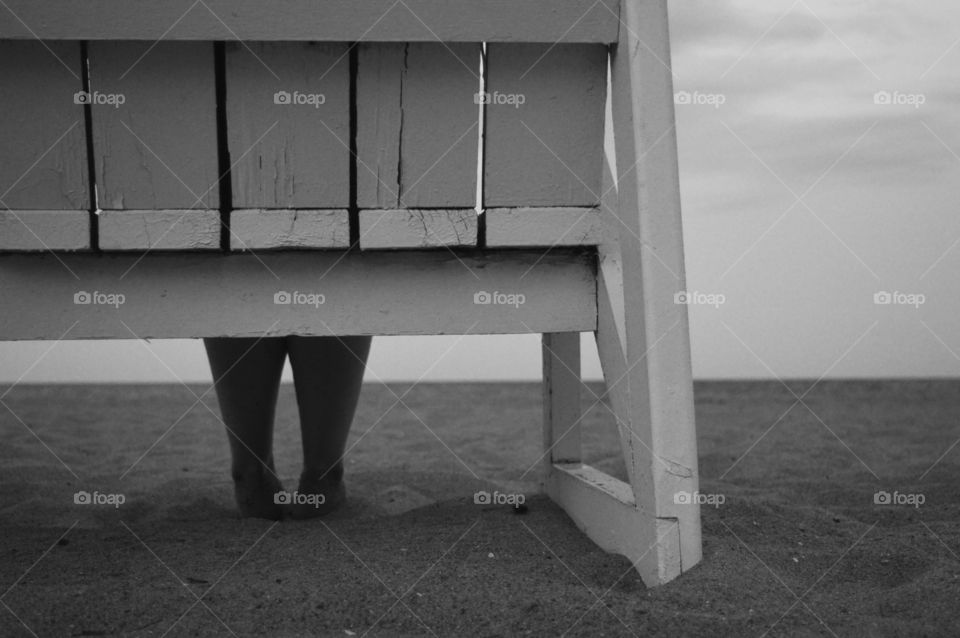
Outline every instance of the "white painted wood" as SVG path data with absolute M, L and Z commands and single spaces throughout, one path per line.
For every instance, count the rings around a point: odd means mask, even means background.
M 688 326 L 685 305 L 674 304 L 674 293 L 685 289 L 671 73 L 664 63 L 669 61 L 666 0 L 625 0 L 622 7 L 621 41 L 612 54 L 612 106 L 618 175 L 615 208 L 602 212 L 610 242 L 600 246 L 600 270 L 597 343 L 612 405 L 618 420 L 627 468 L 637 507 L 644 516 L 645 538 L 676 523 L 679 533 L 657 544 L 655 569 L 649 566 L 640 568 L 645 581 L 666 582 L 696 564 L 701 558 L 699 507 L 674 502 L 679 491 L 694 492 L 698 487 L 697 458 Z
M 266 3 L 261 0 L 206 0 L 201 4 L 154 2 L 147 0 L 60 0 L 56 3 L 33 0 L 5 0 L 9 9 L 0 14 L 0 38 L 40 38 L 53 39 L 198 40 L 415 41 L 479 42 L 483 41 L 576 42 L 611 42 L 617 40 L 617 0 L 443 0 L 406 0 L 400 4 L 392 0 L 286 0 L 281 3 Z
M 102 250 L 215 250 L 220 248 L 220 215 L 218 211 L 204 210 L 125 210 L 121 211 L 106 210 L 99 212 L 99 245 Z
M 0 214 L 0 250 L 42 250 L 44 242 L 52 249 L 83 249 L 89 246 L 89 199 L 85 129 L 82 105 L 75 103 L 75 95 L 82 89 L 80 45 L 75 42 L 1 41 L 0 48 L 0 137 L 5 144 L 0 158 L 0 210 L 13 209 Z M 62 228 L 57 228 L 55 219 L 64 223 Z
M 370 252 L 298 251 L 229 255 L 194 253 L 161 254 L 59 254 L 78 280 L 50 253 L 0 256 L 0 308 L 19 307 L 18 313 L 0 313 L 0 340 L 58 339 L 72 326 L 70 338 L 131 338 L 122 321 L 141 338 L 192 338 L 210 336 L 492 334 L 593 331 L 596 327 L 596 289 L 595 260 L 589 252 L 566 249 L 545 256 L 535 251 L 454 255 L 447 251 Z M 74 305 L 74 295 L 81 292 L 125 295 L 123 305 Z M 325 295 L 322 305 L 273 303 L 280 292 Z M 482 292 L 524 295 L 523 304 L 475 303 Z
M 544 456 L 543 461 L 547 476 L 552 471 L 554 463 L 579 463 L 581 459 L 581 418 L 580 333 L 546 333 L 542 338 L 543 380 L 543 434 Z
M 551 473 L 547 488 L 549 496 L 563 508 L 579 528 L 602 549 L 625 556 L 634 564 L 645 584 L 651 587 L 667 582 L 680 570 L 679 557 L 673 550 L 678 544 L 677 538 L 679 530 L 675 522 L 652 518 L 648 513 L 638 509 L 630 485 L 588 466 L 555 464 Z
M 231 249 L 236 250 L 315 248 L 347 248 L 349 244 L 349 215 L 347 209 L 299 210 L 234 210 L 231 214 Z
M 349 204 L 349 81 L 349 58 L 346 44 L 312 43 L 228 42 L 225 47 L 226 69 L 227 121 L 234 208 L 346 208 Z
M 360 45 L 357 82 L 358 130 L 358 207 L 363 208 L 474 208 L 476 201 L 479 112 L 475 99 L 479 89 L 480 46 L 476 44 L 447 44 L 435 42 L 398 45 L 377 43 Z
M 589 246 L 601 243 L 603 228 L 599 207 L 558 207 L 550 208 L 522 207 L 520 208 L 491 208 L 483 212 L 487 219 L 486 236 L 486 244 L 487 248 L 535 246 Z
M 402 81 L 404 72 L 406 44 L 363 43 L 358 46 L 357 107 L 357 198 L 359 208 L 385 209 L 398 207 L 401 188 L 399 182 L 401 120 L 402 108 Z
M 473 209 L 455 209 L 451 210 L 429 209 L 407 209 L 405 210 L 361 210 L 359 214 L 360 228 L 360 245 L 362 249 L 414 248 L 475 246 L 477 242 L 477 215 Z
M 156 230 L 169 226 L 171 211 L 188 211 L 199 216 L 194 222 L 198 228 L 206 228 L 206 220 L 216 215 L 219 204 L 213 45 L 208 43 L 174 42 L 92 42 L 89 47 L 91 90 L 120 104 L 94 104 L 92 111 L 98 206 L 105 211 L 138 211 L 141 218 L 125 224 L 115 215 L 102 216 L 101 221 L 111 220 L 117 226 L 101 225 L 101 249 L 141 249 Z M 220 244 L 179 231 L 190 227 L 181 223 L 163 239 L 163 248 L 217 248 Z M 158 219 L 153 223 L 148 222 L 152 210 Z M 145 221 L 148 231 L 139 230 Z
M 0 210 L 0 251 L 83 250 L 89 248 L 90 229 L 89 215 L 84 211 L 44 211 L 34 210 L 24 211 Z
M 486 103 L 484 207 L 553 206 L 595 206 L 599 204 L 603 151 L 604 100 L 606 95 L 607 49 L 602 45 L 490 44 L 487 50 L 486 81 Z

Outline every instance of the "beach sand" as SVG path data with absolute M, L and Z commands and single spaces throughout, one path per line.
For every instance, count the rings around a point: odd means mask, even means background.
M 704 382 L 696 384 L 701 493 L 723 495 L 723 505 L 702 508 L 704 555 L 701 564 L 666 586 L 647 590 L 625 558 L 604 553 L 581 534 L 565 514 L 537 491 L 541 417 L 539 384 L 365 385 L 346 461 L 349 505 L 325 519 L 305 522 L 240 520 L 233 507 L 226 439 L 214 396 L 201 386 L 17 386 L 2 398 L 0 468 L 0 636 L 206 636 L 423 636 L 697 636 L 959 636 L 960 627 L 960 444 L 960 383 L 953 381 L 824 381 L 799 402 L 778 382 Z M 583 389 L 585 461 L 622 478 L 624 469 L 611 414 L 595 396 L 603 386 L 592 384 Z M 291 490 L 300 471 L 300 443 L 292 388 L 284 385 L 278 409 L 275 456 L 278 472 Z M 528 509 L 473 504 L 477 490 L 524 494 Z M 77 490 L 124 495 L 123 505 L 76 505 Z M 877 490 L 923 496 L 922 506 L 874 504 Z M 794 381 L 789 388 L 801 397 L 813 382 Z

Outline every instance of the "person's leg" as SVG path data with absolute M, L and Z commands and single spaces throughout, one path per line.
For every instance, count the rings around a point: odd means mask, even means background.
M 321 515 L 335 508 L 343 501 L 345 494 L 343 483 L 343 457 L 347 439 L 359 397 L 365 365 L 371 342 L 371 337 L 287 337 L 287 346 L 293 373 L 300 418 L 304 461 L 298 492 L 302 494 L 323 494 L 324 502 L 319 508 L 312 504 L 294 505 L 293 517 L 302 518 Z
M 281 338 L 208 338 L 204 341 L 213 376 L 221 414 L 227 429 L 232 458 L 231 474 L 234 481 L 236 502 L 242 516 L 280 519 L 284 510 L 274 500 L 274 494 L 283 488 L 275 472 L 272 449 L 274 415 L 280 381 L 286 352 L 285 340 Z

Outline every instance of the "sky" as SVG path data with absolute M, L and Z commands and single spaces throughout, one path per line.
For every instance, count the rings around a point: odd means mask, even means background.
M 681 0 L 669 4 L 688 290 L 719 303 L 689 305 L 694 376 L 700 379 L 735 378 L 951 377 L 960 373 L 960 66 L 960 6 L 943 0 L 925 2 L 780 0 Z M 142 382 L 210 381 L 200 341 L 0 343 L 0 383 L 69 381 Z M 540 377 L 539 336 L 375 338 L 366 380 L 534 380 Z M 602 378 L 592 335 L 583 335 L 584 377 Z

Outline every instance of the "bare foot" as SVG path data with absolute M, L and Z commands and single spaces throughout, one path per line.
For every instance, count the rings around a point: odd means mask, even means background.
M 328 472 L 309 472 L 305 470 L 301 475 L 297 493 L 297 499 L 291 505 L 291 514 L 294 519 L 309 519 L 325 515 L 340 507 L 346 501 L 346 493 L 342 466 L 338 466 Z
M 261 465 L 249 470 L 233 470 L 232 475 L 234 482 L 235 498 L 241 517 L 248 518 L 263 518 L 273 520 L 280 520 L 283 516 L 283 507 L 276 502 L 275 495 L 283 490 L 282 484 L 277 477 Z

